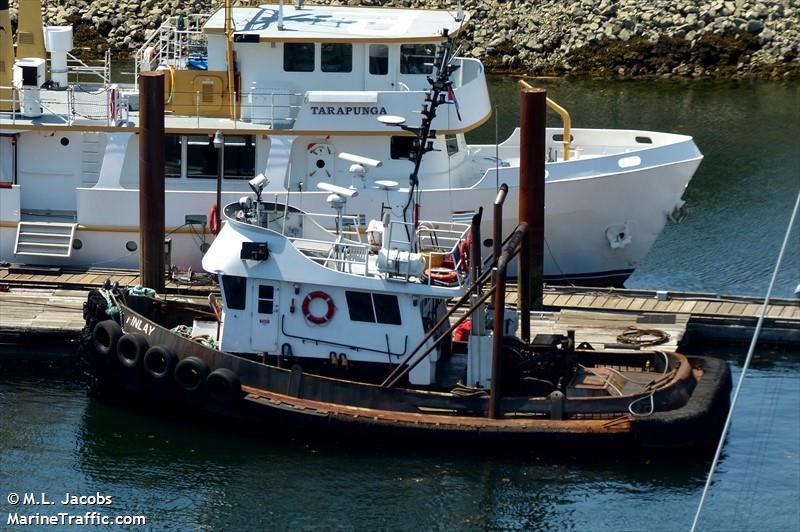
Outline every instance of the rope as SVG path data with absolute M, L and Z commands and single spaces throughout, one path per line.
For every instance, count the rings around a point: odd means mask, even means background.
M 800 192 L 799 192 L 788 224 L 784 238 L 759 316 L 755 331 L 753 335 L 731 403 L 726 419 L 706 481 L 691 527 L 691 532 L 695 532 L 712 482 L 714 472 L 717 466 L 737 402 L 743 383 L 753 357 L 755 348 L 762 328 L 775 282 L 788 244 L 790 235 L 800 206 Z
M 640 329 L 634 326 L 629 326 L 624 332 L 617 336 L 617 340 L 621 343 L 642 346 L 652 346 L 661 344 L 669 340 L 670 336 L 664 331 L 657 329 Z

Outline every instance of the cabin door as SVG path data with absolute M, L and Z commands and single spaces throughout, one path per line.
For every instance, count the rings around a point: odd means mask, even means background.
M 365 90 L 370 91 L 392 91 L 396 90 L 396 81 L 398 69 L 397 60 L 398 62 L 396 46 L 389 44 L 367 44 L 365 75 Z
M 278 296 L 279 286 L 259 280 L 254 280 L 252 287 L 252 302 L 253 308 L 251 324 L 251 348 L 255 351 L 273 353 L 277 351 L 278 343 Z

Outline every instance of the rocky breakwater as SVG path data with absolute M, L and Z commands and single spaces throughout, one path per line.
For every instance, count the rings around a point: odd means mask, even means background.
M 800 0 L 616 0 L 462 0 L 473 17 L 461 39 L 462 53 L 482 59 L 490 70 L 531 75 L 558 75 L 629 78 L 652 77 L 728 78 L 735 77 L 755 77 L 779 79 L 800 78 Z M 209 12 L 219 3 L 208 0 L 44 0 L 43 12 L 46 24 L 74 24 L 77 44 L 87 48 L 83 55 L 96 54 L 109 47 L 119 57 L 131 54 L 143 43 L 148 32 L 158 27 L 167 16 Z M 404 7 L 454 8 L 455 0 L 332 0 L 334 4 Z

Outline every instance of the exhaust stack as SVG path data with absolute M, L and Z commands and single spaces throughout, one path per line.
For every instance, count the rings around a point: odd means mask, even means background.
M 42 13 L 42 4 L 41 0 L 19 0 L 19 22 L 17 30 L 17 57 L 24 58 L 35 58 L 46 59 Z

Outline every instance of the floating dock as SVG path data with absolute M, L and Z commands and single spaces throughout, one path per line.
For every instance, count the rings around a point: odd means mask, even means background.
M 544 294 L 544 310 L 531 312 L 531 334 L 565 334 L 568 329 L 576 330 L 576 343 L 587 342 L 598 348 L 634 346 L 620 343 L 619 336 L 627 331 L 655 331 L 666 334 L 665 342 L 658 344 L 665 350 L 676 350 L 689 342 L 716 341 L 747 342 L 751 337 L 762 306 L 758 298 L 746 296 L 721 296 L 716 294 L 570 287 L 546 287 Z M 85 270 L 49 269 L 45 272 L 22 268 L 9 267 L 0 269 L 0 343 L 18 353 L 76 343 L 84 323 L 82 308 L 88 291 L 109 282 L 134 287 L 140 281 L 136 270 L 89 269 Z M 800 345 L 800 299 L 773 299 L 768 309 L 761 337 L 761 342 L 784 345 Z M 185 276 L 167 282 L 164 296 L 203 300 L 217 287 L 205 276 Z M 516 304 L 516 288 L 511 285 L 506 303 Z

